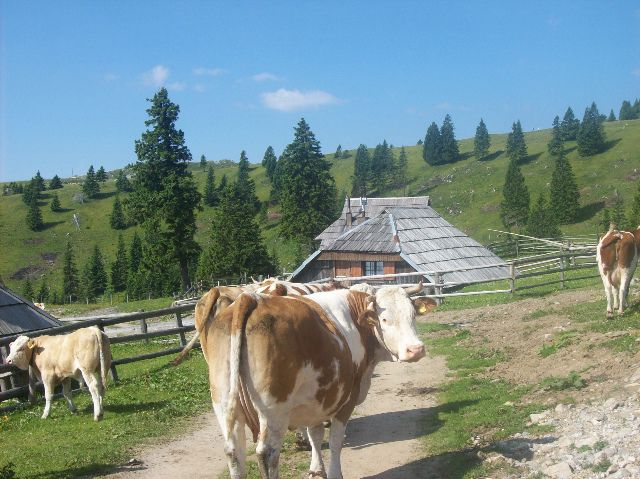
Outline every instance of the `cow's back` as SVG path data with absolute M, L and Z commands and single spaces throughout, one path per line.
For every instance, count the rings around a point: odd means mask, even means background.
M 41 336 L 37 338 L 37 348 L 36 365 L 40 370 L 47 369 L 55 372 L 56 376 L 63 377 L 70 377 L 81 367 L 89 371 L 100 371 L 100 343 L 102 334 L 99 329 L 91 327 L 77 330 L 69 334 L 58 336 Z

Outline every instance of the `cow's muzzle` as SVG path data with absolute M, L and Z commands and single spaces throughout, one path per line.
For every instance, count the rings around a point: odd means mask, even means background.
M 424 344 L 420 344 L 412 345 L 407 347 L 403 354 L 399 355 L 399 360 L 405 362 L 414 362 L 418 361 L 424 357 L 425 357 L 425 349 Z

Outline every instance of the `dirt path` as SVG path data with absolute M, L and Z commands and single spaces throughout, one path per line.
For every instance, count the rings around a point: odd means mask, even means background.
M 420 463 L 422 421 L 436 404 L 434 393 L 435 387 L 444 380 L 446 369 L 442 358 L 428 358 L 414 364 L 394 363 L 383 363 L 378 366 L 367 399 L 356 411 L 348 426 L 342 457 L 344 479 L 376 478 L 381 479 L 415 479 L 425 477 L 425 473 L 410 465 Z M 139 451 L 134 457 L 141 463 L 123 467 L 119 472 L 105 476 L 114 479 L 170 479 L 181 477 L 214 479 L 226 469 L 226 462 L 222 447 L 222 437 L 212 412 L 196 420 L 194 430 L 168 443 Z M 328 451 L 323 452 L 328 460 Z

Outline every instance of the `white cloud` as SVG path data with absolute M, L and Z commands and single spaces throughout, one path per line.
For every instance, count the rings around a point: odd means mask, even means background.
M 198 76 L 212 76 L 214 77 L 219 76 L 227 72 L 226 71 L 226 70 L 219 68 L 214 68 L 196 67 L 198 68 L 194 68 L 193 73 Z
M 280 89 L 274 92 L 268 92 L 261 95 L 263 105 L 268 108 L 283 111 L 292 111 L 312 107 L 316 107 L 324 105 L 339 103 L 341 101 L 331 94 L 323 91 L 317 90 L 305 92 L 298 90 L 292 90 Z
M 277 81 L 281 79 L 277 76 L 271 73 L 266 72 L 262 72 L 253 76 L 252 79 L 257 82 L 273 81 Z
M 169 76 L 170 70 L 162 65 L 155 65 L 151 70 L 146 72 L 142 74 L 143 82 L 148 86 L 159 87 L 164 85 Z
M 634 69 L 631 73 L 633 73 L 631 74 L 637 77 L 640 77 L 640 68 L 638 68 Z

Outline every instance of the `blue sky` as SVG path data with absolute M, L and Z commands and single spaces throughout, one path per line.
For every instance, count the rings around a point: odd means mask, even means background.
M 440 124 L 447 112 L 453 117 L 457 139 L 472 137 L 481 116 L 491 133 L 510 131 L 512 122 L 519 118 L 525 130 L 549 127 L 555 115 L 562 115 L 569 105 L 579 118 L 593 100 L 602 112 L 619 111 L 622 100 L 640 98 L 640 3 L 629 1 L 602 2 L 582 1 L 551 2 L 303 1 L 55 1 L 0 0 L 0 181 L 28 179 L 39 169 L 45 178 L 83 174 L 91 164 L 113 170 L 135 161 L 134 142 L 144 131 L 148 101 L 161 85 L 167 87 L 171 99 L 181 107 L 179 123 L 195 161 L 204 153 L 210 160 L 237 159 L 244 148 L 251 162 L 259 163 L 270 144 L 278 156 L 293 137 L 293 127 L 304 116 L 326 153 L 334 152 L 338 144 L 350 150 L 362 143 L 372 147 L 384 139 L 397 146 L 415 144 L 433 120 Z

